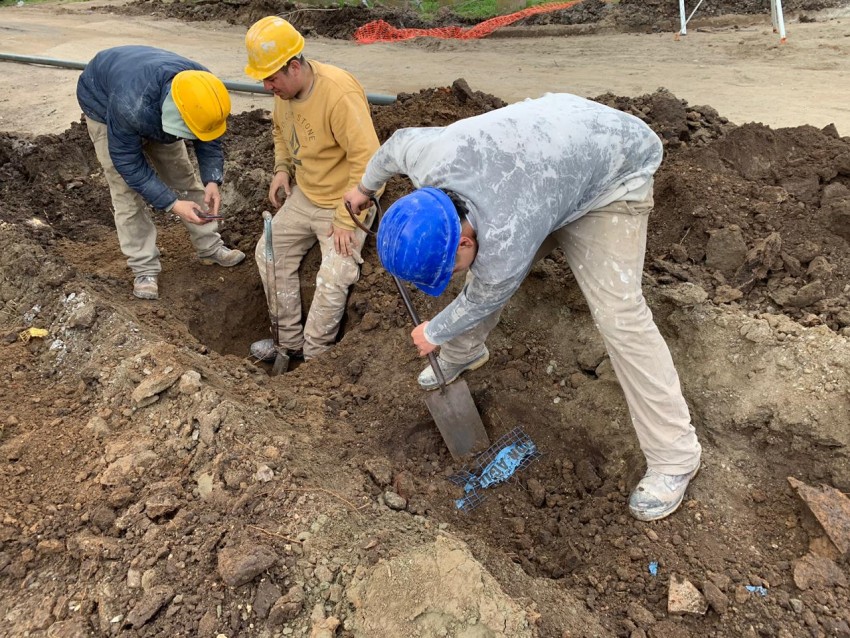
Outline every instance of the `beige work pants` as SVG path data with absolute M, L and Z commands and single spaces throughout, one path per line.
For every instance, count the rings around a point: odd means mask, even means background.
M 646 245 L 647 221 L 654 202 L 651 195 L 642 202 L 619 201 L 593 211 L 549 236 L 535 257 L 543 258 L 558 245 L 562 248 L 572 272 L 586 299 L 592 316 L 603 338 L 613 367 L 624 393 L 639 442 L 649 468 L 667 474 L 685 474 L 699 466 L 701 451 L 669 350 L 654 321 L 642 293 L 641 281 Z M 465 363 L 478 357 L 483 351 L 485 338 L 498 322 L 498 311 L 466 333 L 442 345 L 440 356 L 448 362 Z
M 335 210 L 316 207 L 296 185 L 272 221 L 272 230 L 280 345 L 291 350 L 302 350 L 306 360 L 330 349 L 334 344 L 345 309 L 349 287 L 359 279 L 362 249 L 366 234 L 359 228 L 355 233 L 357 247 L 351 257 L 343 257 L 336 252 L 330 232 Z M 299 270 L 303 258 L 318 240 L 321 249 L 322 261 L 317 275 L 314 295 L 303 330 L 301 324 L 301 302 Z M 268 287 L 265 252 L 265 232 L 256 246 L 255 257 L 268 299 Z M 370 226 L 375 212 L 370 212 L 365 225 Z
M 88 131 L 110 190 L 114 218 L 120 246 L 130 268 L 135 276 L 156 275 L 161 271 L 160 252 L 156 244 L 156 227 L 150 215 L 150 208 L 140 195 L 129 187 L 113 165 L 108 149 L 107 128 L 105 124 L 86 118 Z M 204 200 L 204 189 L 189 159 L 185 144 L 182 140 L 172 144 L 145 142 L 143 147 L 145 155 L 159 176 L 168 186 L 176 191 L 179 198 L 194 201 L 203 206 Z M 218 232 L 217 222 L 199 225 L 184 222 L 198 255 L 204 257 L 213 254 L 223 243 Z

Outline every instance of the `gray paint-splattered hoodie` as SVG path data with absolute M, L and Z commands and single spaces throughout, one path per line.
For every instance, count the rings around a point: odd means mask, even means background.
M 107 125 L 108 149 L 113 165 L 128 185 L 157 209 L 168 209 L 179 197 L 161 180 L 144 156 L 144 142 L 148 140 L 163 144 L 177 143 L 178 138 L 164 131 L 162 125 L 162 105 L 169 93 L 173 77 L 183 70 L 208 70 L 204 66 L 171 52 L 147 46 L 129 45 L 104 50 L 95 55 L 80 76 L 77 87 L 78 101 L 87 118 Z M 193 143 L 203 184 L 212 182 L 221 183 L 223 179 L 223 153 L 220 138 L 206 143 L 196 139 Z
M 592 210 L 619 200 L 637 200 L 645 198 L 663 156 L 662 143 L 649 127 L 637 117 L 570 94 L 548 94 L 542 98 L 524 101 L 444 127 L 400 129 L 372 157 L 362 180 L 364 187 L 377 191 L 393 174 L 407 175 L 416 188 L 430 186 L 457 193 L 468 204 L 468 220 L 476 232 L 479 250 L 471 268 L 474 278 L 450 305 L 432 319 L 424 334 L 429 341 L 438 345 L 460 335 L 506 304 L 530 270 L 535 253 L 548 235 Z

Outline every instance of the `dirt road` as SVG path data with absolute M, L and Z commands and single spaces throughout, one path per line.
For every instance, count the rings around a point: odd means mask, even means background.
M 819 14 L 815 23 L 798 23 L 789 15 L 788 44 L 780 45 L 765 16 L 724 18 L 724 25 L 691 30 L 687 37 L 676 43 L 671 33 L 596 35 L 484 40 L 468 42 L 426 40 L 388 45 L 364 45 L 328 39 L 309 40 L 307 54 L 354 71 L 370 93 L 414 92 L 424 87 L 446 86 L 463 76 L 473 88 L 513 101 L 551 91 L 565 91 L 591 97 L 607 92 L 628 96 L 649 93 L 662 86 L 693 104 L 709 104 L 737 124 L 756 120 L 774 127 L 810 124 L 823 127 L 833 121 L 842 135 L 850 134 L 850 42 L 848 27 L 850 9 Z M 173 20 L 135 18 L 91 12 L 91 3 L 0 8 L 0 51 L 5 52 L 86 61 L 99 49 L 126 43 L 143 43 L 169 48 L 204 63 L 227 80 L 244 81 L 243 27 L 216 22 L 186 24 Z M 74 97 L 76 71 L 0 62 L 0 131 L 62 132 L 80 113 Z M 267 105 L 262 96 L 243 95 L 235 97 L 234 112 Z

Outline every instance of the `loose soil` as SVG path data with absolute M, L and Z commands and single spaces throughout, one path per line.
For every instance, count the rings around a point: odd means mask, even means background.
M 629 518 L 625 501 L 645 468 L 621 391 L 566 260 L 557 251 L 536 265 L 488 341 L 492 361 L 466 378 L 492 440 L 520 426 L 543 454 L 469 513 L 455 509 L 460 492 L 447 478 L 463 467 L 444 448 L 414 379 L 424 364 L 410 345 L 407 313 L 368 239 L 361 279 L 352 289 L 338 344 L 330 353 L 277 378 L 246 356 L 249 343 L 268 334 L 267 312 L 253 254 L 266 202 L 272 152 L 270 113 L 259 108 L 233 116 L 226 141 L 223 238 L 250 257 L 232 270 L 200 266 L 179 220 L 155 211 L 163 264 L 159 302 L 133 299 L 130 274 L 118 248 L 105 181 L 81 121 L 57 135 L 0 134 L 0 636 L 465 636 L 555 637 L 850 636 L 850 564 L 788 483 L 788 477 L 850 493 L 850 141 L 833 126 L 779 128 L 731 122 L 711 106 L 694 106 L 661 89 L 638 98 L 604 94 L 595 99 L 643 118 L 663 139 L 666 156 L 657 177 L 644 274 L 644 292 L 673 354 L 704 450 L 703 466 L 679 512 L 661 522 L 641 523 Z M 396 104 L 371 108 L 380 139 L 405 126 L 440 126 L 505 104 L 459 79 L 450 86 L 399 94 Z M 673 19 L 673 3 L 623 1 L 616 6 L 589 2 L 565 20 L 590 20 L 593 11 L 640 16 L 651 29 Z M 253 2 L 192 5 L 244 25 L 281 7 Z M 457 280 L 442 299 L 412 293 L 421 315 L 429 318 L 460 289 Z M 319 260 L 315 248 L 302 266 L 302 298 L 309 307 Z M 409 191 L 407 180 L 391 180 L 383 206 Z M 682 580 L 693 584 L 691 607 L 675 606 Z M 762 3 L 735 2 L 735 11 L 763 10 Z M 342 38 L 351 23 L 336 17 L 339 34 L 315 32 Z M 785 2 L 799 11 L 828 5 Z M 171 3 L 161 11 L 189 10 L 185 3 Z

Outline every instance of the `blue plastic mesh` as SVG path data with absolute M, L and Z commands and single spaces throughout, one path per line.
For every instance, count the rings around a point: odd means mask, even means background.
M 465 496 L 455 501 L 456 508 L 462 511 L 471 511 L 487 498 L 482 490 L 508 480 L 518 471 L 523 469 L 542 454 L 527 434 L 517 427 L 501 437 L 471 463 L 449 478 L 451 482 L 464 489 Z

